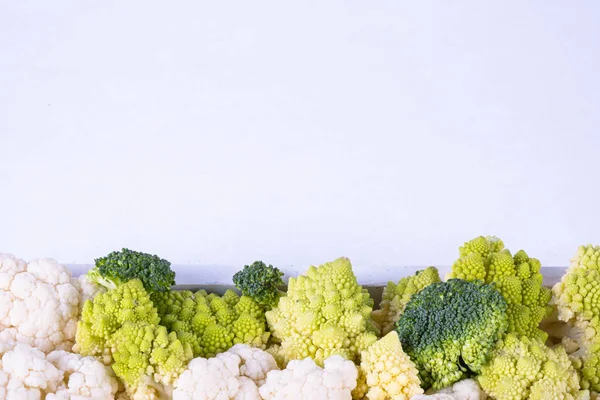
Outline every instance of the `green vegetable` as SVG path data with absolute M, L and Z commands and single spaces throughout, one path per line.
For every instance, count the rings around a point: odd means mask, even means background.
M 175 283 L 175 272 L 171 270 L 169 261 L 162 259 L 158 256 L 135 251 L 124 248 L 122 251 L 116 251 L 95 260 L 95 268 L 91 269 L 87 274 L 88 279 L 96 283 L 109 289 L 113 289 L 122 284 L 132 279 L 140 279 L 148 292 L 156 292 L 168 291 Z
M 493 353 L 491 362 L 482 368 L 481 373 L 478 378 L 483 390 L 495 400 L 535 400 L 552 399 L 573 400 L 589 398 L 589 392 L 580 390 L 579 379 L 564 348 L 560 346 L 549 348 L 539 339 L 518 336 L 514 334 L 509 334 L 503 340 L 499 341 Z
M 283 293 L 279 288 L 285 284 L 282 279 L 283 273 L 278 269 L 261 261 L 257 261 L 252 264 L 244 266 L 243 270 L 236 273 L 233 277 L 233 281 L 236 286 L 243 294 L 252 298 L 259 304 L 267 309 L 270 309 L 276 306 L 279 299 Z
M 270 334 L 266 330 L 266 323 L 263 308 L 248 296 L 239 296 L 229 289 L 222 297 L 213 294 L 207 295 L 205 291 L 196 292 L 184 291 L 156 292 L 150 296 L 158 310 L 162 325 L 166 326 L 170 332 L 174 332 L 181 341 L 190 345 L 195 357 L 213 357 L 219 353 L 225 352 L 235 344 L 244 343 L 265 349 Z
M 523 249 L 512 255 L 509 250 L 504 248 L 504 243 L 498 238 L 491 236 L 486 237 L 480 236 L 466 243 L 459 249 L 460 258 L 454 263 L 449 277 L 464 279 L 470 281 L 479 280 L 494 284 L 504 297 L 508 306 L 508 328 L 506 332 L 538 338 L 545 341 L 548 335 L 539 328 L 542 319 L 552 313 L 552 308 L 549 304 L 552 296 L 551 290 L 543 286 L 543 278 L 540 272 L 541 264 L 539 260 L 529 257 Z
M 496 342 L 507 329 L 506 302 L 497 290 L 491 285 L 457 279 L 451 279 L 445 282 L 434 283 L 412 296 L 397 324 L 397 329 L 403 348 L 410 358 L 417 366 L 423 387 L 437 389 L 445 388 L 460 380 L 478 373 L 488 360 Z

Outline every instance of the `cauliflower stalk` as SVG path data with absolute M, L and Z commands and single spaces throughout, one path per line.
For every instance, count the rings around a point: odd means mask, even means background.
M 498 343 L 490 363 L 482 368 L 481 373 L 478 378 L 482 388 L 488 395 L 497 400 L 540 400 L 544 399 L 565 400 L 578 400 L 589 399 L 590 394 L 587 390 L 581 391 L 577 374 L 570 361 L 565 349 L 561 346 L 550 348 L 539 339 L 516 335 L 511 333 Z
M 437 391 L 429 390 L 424 394 L 413 396 L 410 400 L 487 400 L 487 395 L 482 390 L 477 381 L 473 379 L 466 379 L 456 383 L 449 387 Z
M 112 400 L 117 392 L 118 384 L 111 369 L 105 366 L 93 357 L 84 357 L 80 355 L 63 351 L 54 351 L 46 355 L 42 352 L 25 344 L 10 344 L 4 343 L 0 353 L 4 352 L 0 364 L 0 398 L 8 400 L 37 399 L 44 398 L 48 400 L 69 400 L 73 399 L 84 400 Z
M 336 354 L 324 360 L 324 368 L 319 367 L 311 358 L 290 361 L 284 370 L 273 370 L 268 373 L 266 383 L 260 387 L 259 392 L 263 400 L 288 400 L 303 399 L 326 400 L 350 400 L 357 383 L 358 372 L 354 363 Z
M 384 289 L 382 295 L 382 299 L 379 305 L 379 309 L 372 312 L 372 318 L 383 335 L 387 334 L 395 329 L 395 325 L 411 297 L 430 284 L 441 281 L 437 268 L 433 267 L 429 267 L 426 269 L 418 272 L 412 276 L 402 278 L 397 284 L 390 281 Z
M 360 353 L 376 341 L 379 333 L 371 319 L 373 301 L 366 290 L 358 284 L 350 262 L 347 258 L 341 258 L 318 267 L 311 266 L 305 275 L 289 279 L 287 295 L 280 298 L 277 306 L 266 313 L 267 322 L 274 338 L 280 342 L 281 359 L 286 363 L 290 361 L 309 357 L 316 361 L 318 365 L 323 365 L 324 360 L 333 355 L 339 355 L 349 360 L 358 361 Z
M 6 341 L 14 341 L 32 346 L 46 353 L 56 350 L 70 350 L 73 345 L 76 330 L 80 300 L 79 293 L 76 287 L 72 284 L 70 271 L 53 259 L 43 258 L 33 260 L 28 263 L 9 254 L 0 254 L 0 339 Z
M 195 357 L 212 357 L 231 348 L 235 344 L 245 343 L 256 347 L 265 348 L 270 335 L 266 328 L 266 322 L 263 308 L 248 296 L 239 296 L 234 292 L 230 290 L 221 297 L 214 294 L 207 295 L 205 291 L 193 293 L 189 291 L 176 291 L 157 293 L 152 293 L 151 298 L 158 311 L 162 324 L 177 335 L 182 342 L 190 345 Z
M 470 281 L 478 280 L 493 284 L 501 293 L 507 302 L 508 326 L 507 332 L 514 332 L 519 335 L 524 335 L 546 340 L 548 335 L 539 328 L 542 319 L 550 315 L 553 309 L 549 304 L 552 296 L 551 290 L 543 286 L 543 278 L 540 272 L 541 264 L 539 260 L 530 257 L 522 250 L 512 255 L 501 240 L 493 236 L 484 237 L 480 236 L 466 243 L 459 249 L 460 257 L 453 265 L 449 278 L 458 278 Z
M 357 385 L 353 393 L 353 397 L 360 400 L 365 397 L 370 400 L 407 400 L 413 398 L 412 396 L 423 393 L 418 376 L 418 372 L 415 365 L 403 351 L 397 333 L 394 330 L 362 352 Z
M 271 355 L 260 349 L 243 344 L 238 344 L 213 358 L 196 358 L 191 361 L 185 370 L 174 383 L 173 400 L 223 400 L 230 399 L 261 400 L 258 388 L 266 382 L 268 372 L 279 368 Z

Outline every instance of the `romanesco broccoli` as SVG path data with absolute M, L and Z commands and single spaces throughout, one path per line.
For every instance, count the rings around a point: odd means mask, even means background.
M 567 354 L 562 346 L 549 348 L 539 339 L 516 335 L 512 333 L 499 341 L 492 355 L 491 363 L 483 367 L 478 378 L 483 390 L 495 400 L 543 400 L 547 399 L 558 400 L 581 400 L 589 397 L 589 392 L 580 390 L 577 373 L 573 368 Z
M 358 284 L 350 262 L 347 258 L 341 258 L 318 267 L 311 266 L 305 275 L 289 279 L 287 295 L 280 298 L 278 306 L 266 313 L 268 324 L 273 336 L 281 342 L 281 356 L 286 362 L 311 357 L 320 365 L 330 356 L 337 355 L 357 362 L 361 351 L 366 349 L 377 340 L 378 331 L 370 318 L 373 305 L 373 301 L 367 291 Z
M 552 312 L 552 307 L 548 305 L 552 297 L 550 289 L 543 286 L 543 278 L 540 272 L 541 264 L 537 259 L 531 258 L 522 250 L 512 255 L 500 239 L 492 236 L 485 237 L 481 236 L 466 243 L 459 249 L 460 257 L 453 265 L 449 278 L 458 278 L 470 281 L 478 280 L 494 284 L 504 297 L 507 303 L 508 325 L 507 332 L 514 332 L 520 335 L 535 337 L 545 340 L 548 335 L 539 328 L 541 320 Z
M 388 282 L 387 286 L 383 289 L 382 299 L 379 305 L 379 309 L 372 312 L 372 317 L 381 333 L 385 335 L 395 329 L 395 325 L 411 297 L 430 284 L 441 281 L 437 268 L 433 267 L 429 267 L 426 269 L 418 272 L 412 276 L 402 278 L 396 285 L 394 282 Z
M 396 332 L 392 331 L 362 352 L 357 385 L 353 392 L 353 398 L 360 400 L 364 398 L 371 400 L 404 399 L 409 399 L 415 395 L 423 393 L 418 376 L 418 372 L 415 365 L 404 352 Z
M 236 287 L 241 291 L 243 295 L 250 297 L 259 304 L 267 309 L 270 309 L 276 306 L 279 299 L 283 293 L 279 288 L 285 284 L 282 279 L 283 273 L 278 269 L 261 261 L 257 261 L 252 264 L 244 266 L 242 270 L 233 275 L 233 281 Z
M 451 279 L 445 282 L 431 284 L 411 298 L 397 324 L 397 330 L 404 350 L 417 366 L 423 388 L 441 389 L 479 372 L 482 366 L 486 364 L 497 340 L 503 335 L 507 327 L 506 302 L 500 294 L 492 285 L 458 279 Z
M 195 357 L 213 357 L 217 354 L 226 351 L 234 345 L 242 343 L 251 345 L 255 347 L 265 348 L 270 335 L 266 328 L 266 322 L 263 308 L 248 296 L 239 296 L 229 289 L 222 297 L 213 294 L 208 296 L 204 290 L 194 293 L 186 291 L 154 292 L 151 297 L 161 319 L 161 324 L 167 327 L 170 332 L 175 332 L 181 341 L 191 346 Z
M 133 279 L 140 279 L 148 292 L 161 291 L 168 291 L 175 283 L 175 272 L 171 270 L 169 261 L 162 259 L 158 256 L 135 251 L 124 248 L 120 251 L 116 251 L 95 260 L 95 267 L 88 271 L 87 275 L 90 281 L 110 289 L 114 289 L 119 285 Z

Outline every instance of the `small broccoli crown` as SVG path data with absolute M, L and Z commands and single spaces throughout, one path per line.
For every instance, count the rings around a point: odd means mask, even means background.
M 573 400 L 580 399 L 581 393 L 577 375 L 566 352 L 562 346 L 551 348 L 547 347 L 542 340 L 517 335 L 511 333 L 497 343 L 489 363 L 482 368 L 478 379 L 484 391 L 493 398 L 499 400 L 552 399 Z
M 495 343 L 505 331 L 507 327 L 506 302 L 500 294 L 492 285 L 455 279 L 451 279 L 445 282 L 433 283 L 412 297 L 397 325 L 397 330 L 404 349 L 417 366 L 423 387 L 428 388 L 441 389 L 478 372 L 488 360 Z
M 311 266 L 305 274 L 289 280 L 287 295 L 280 298 L 276 307 L 265 313 L 269 327 L 275 339 L 281 341 L 281 351 L 286 363 L 291 360 L 302 359 L 309 357 L 313 358 L 317 364 L 322 365 L 325 358 L 330 355 L 339 354 L 356 362 L 361 351 L 377 340 L 377 331 L 370 318 L 373 302 L 368 293 L 358 284 L 350 262 L 347 258 L 341 258 L 318 267 Z
M 433 267 L 429 267 L 424 270 L 418 271 L 415 275 L 403 278 L 396 284 L 390 281 L 382 293 L 382 300 L 379 305 L 379 309 L 372 312 L 372 318 L 383 336 L 395 329 L 395 325 L 411 297 L 430 284 L 441 281 L 437 268 Z
M 276 306 L 281 294 L 280 288 L 285 284 L 282 278 L 284 274 L 278 269 L 261 261 L 257 261 L 252 264 L 244 266 L 242 270 L 237 272 L 233 277 L 233 281 L 236 287 L 245 295 L 250 297 L 263 307 L 270 309 Z
M 116 251 L 95 260 L 96 266 L 88 273 L 88 277 L 94 282 L 111 289 L 123 283 L 133 279 L 140 279 L 148 292 L 157 292 L 168 291 L 175 283 L 175 272 L 171 270 L 169 261 L 162 259 L 157 256 L 130 250 L 125 248 L 120 251 Z

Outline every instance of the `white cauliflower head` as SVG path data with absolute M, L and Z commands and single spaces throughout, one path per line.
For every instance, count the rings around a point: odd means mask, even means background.
M 439 390 L 435 392 L 428 390 L 428 394 L 413 396 L 411 400 L 483 400 L 487 399 L 487 395 L 483 391 L 477 381 L 470 379 L 466 379 L 455 383 L 455 384 L 450 387 Z
M 60 349 L 71 349 L 75 336 L 79 306 L 79 294 L 77 289 L 71 282 L 71 275 L 68 269 L 52 259 L 45 258 L 32 260 L 29 264 L 9 254 L 0 254 L 0 324 L 0 340 L 11 340 L 32 346 L 46 353 Z
M 208 359 L 202 358 L 196 358 L 191 361 L 186 369 L 174 383 L 173 400 L 227 400 L 231 399 L 240 400 L 262 400 L 257 387 L 264 382 L 269 370 L 277 369 L 277 365 L 273 357 L 267 352 L 243 344 L 239 344 L 213 358 Z
M 263 399 L 270 400 L 308 399 L 313 400 L 348 400 L 352 398 L 352 390 L 356 387 L 358 371 L 354 363 L 339 356 L 332 356 L 324 361 L 324 367 L 320 368 L 313 360 L 309 358 L 302 360 L 293 360 L 289 362 L 285 370 L 275 370 L 268 373 L 266 383 L 258 389 Z

